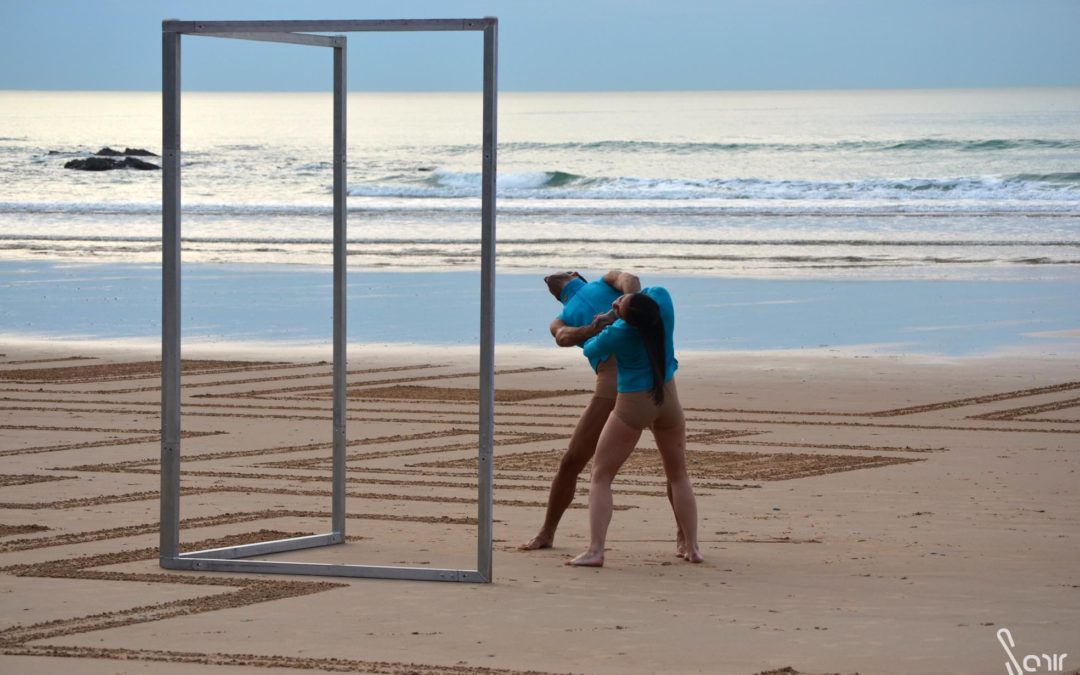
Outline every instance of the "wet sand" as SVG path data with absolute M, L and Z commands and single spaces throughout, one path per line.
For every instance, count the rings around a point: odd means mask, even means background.
M 564 567 L 587 544 L 586 480 L 551 549 L 526 553 L 515 549 L 539 527 L 551 475 L 592 384 L 576 350 L 500 350 L 497 400 L 494 583 L 481 585 L 163 571 L 157 564 L 159 384 L 153 352 L 41 344 L 0 346 L 0 670 L 7 672 L 325 672 L 410 673 L 962 673 L 1001 672 L 1007 657 L 995 634 L 1007 627 L 1016 641 L 1015 654 L 1080 654 L 1080 511 L 1075 500 L 1080 451 L 1080 360 L 1029 356 L 962 358 L 863 356 L 831 351 L 680 355 L 679 388 L 688 418 L 688 459 L 699 499 L 703 565 L 690 565 L 673 556 L 674 528 L 659 462 L 648 433 L 618 480 L 605 569 Z M 277 556 L 289 560 L 464 568 L 475 566 L 476 361 L 453 349 L 367 349 L 350 352 L 347 544 Z M 184 550 L 322 532 L 329 530 L 330 368 L 315 356 L 264 352 L 202 353 L 185 351 L 182 540 Z

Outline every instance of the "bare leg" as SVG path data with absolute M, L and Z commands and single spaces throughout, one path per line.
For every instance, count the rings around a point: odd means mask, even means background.
M 615 404 L 615 399 L 603 398 L 594 396 L 582 414 L 571 438 L 568 449 L 563 456 L 551 486 L 544 523 L 539 532 L 529 541 L 519 546 L 520 550 L 532 550 L 549 548 L 553 545 L 554 535 L 563 514 L 572 502 L 575 495 L 578 477 L 596 451 L 597 443 L 606 422 Z
M 681 423 L 674 427 L 653 431 L 671 491 L 672 503 L 677 521 L 684 538 L 683 557 L 690 562 L 698 563 L 704 561 L 699 549 L 697 537 L 697 511 L 696 502 L 686 467 L 685 450 L 685 423 Z
M 675 517 L 675 557 L 682 558 L 686 556 L 686 537 L 683 536 L 682 527 L 679 523 L 679 519 Z M 675 501 L 671 496 L 671 483 L 667 483 L 667 499 L 669 504 L 671 504 L 671 511 L 675 512 Z
M 641 434 L 641 430 L 629 426 L 615 415 L 611 415 L 605 425 L 597 447 L 590 486 L 589 504 L 590 520 L 590 544 L 588 549 L 566 563 L 575 566 L 602 566 L 604 561 L 604 546 L 613 508 L 611 485 L 618 471 L 632 452 Z

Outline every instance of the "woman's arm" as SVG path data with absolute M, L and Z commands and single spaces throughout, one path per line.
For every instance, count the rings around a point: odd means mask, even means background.
M 608 326 L 595 336 L 585 342 L 583 346 L 585 356 L 589 358 L 595 357 L 600 358 L 613 354 L 619 342 L 619 329 L 613 326 Z

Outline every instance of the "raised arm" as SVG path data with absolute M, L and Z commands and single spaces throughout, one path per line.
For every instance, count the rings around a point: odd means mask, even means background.
M 631 293 L 637 293 L 641 291 L 641 284 L 639 279 L 636 275 L 618 270 L 611 270 L 603 276 L 604 282 L 615 289 L 624 294 Z

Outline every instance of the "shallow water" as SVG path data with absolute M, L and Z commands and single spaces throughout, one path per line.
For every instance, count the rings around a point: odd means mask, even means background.
M 675 336 L 677 350 L 835 349 L 847 352 L 977 355 L 1016 350 L 1037 354 L 1080 353 L 1080 311 L 1074 298 L 1080 297 L 1080 283 L 1073 281 L 893 281 L 721 279 L 708 277 L 644 275 L 644 284 L 667 286 L 675 298 L 677 317 Z M 76 265 L 36 262 L 0 262 L 0 338 L 87 339 L 132 339 L 154 343 L 160 339 L 160 271 L 156 267 L 133 265 Z M 182 328 L 185 343 L 268 343 L 305 345 L 330 344 L 332 327 L 331 277 L 329 268 L 265 265 L 250 266 L 193 264 L 184 266 Z M 479 342 L 479 275 L 474 272 L 362 272 L 349 273 L 347 327 L 349 343 L 469 346 Z M 496 344 L 554 347 L 547 327 L 560 308 L 537 275 L 499 274 L 496 286 Z

